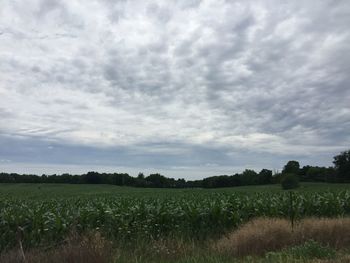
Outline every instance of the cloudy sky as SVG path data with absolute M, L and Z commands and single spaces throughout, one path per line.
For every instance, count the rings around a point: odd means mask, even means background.
M 133 175 L 140 171 L 149 172 L 159 171 L 172 177 L 199 178 L 210 175 L 238 172 L 246 168 L 259 169 L 263 168 L 280 169 L 288 160 L 297 159 L 303 165 L 331 165 L 333 155 L 350 148 L 350 6 L 349 0 L 259 1 L 183 0 L 179 1 L 75 0 L 0 0 L 0 171 L 45 173 L 84 172 L 91 170 L 128 172 Z

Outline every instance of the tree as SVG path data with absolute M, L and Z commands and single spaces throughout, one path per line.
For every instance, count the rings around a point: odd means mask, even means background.
M 334 159 L 333 163 L 334 163 L 338 179 L 341 181 L 350 181 L 350 150 L 346 151 L 345 151 L 334 157 Z
M 87 173 L 88 174 L 83 175 L 84 180 L 83 178 L 84 183 L 91 184 L 98 184 L 102 182 L 101 177 L 99 173 L 97 172 L 91 171 Z
M 244 185 L 253 185 L 258 184 L 258 177 L 257 173 L 253 170 L 249 169 L 245 169 L 242 174 L 241 178 L 243 186 Z
M 145 180 L 151 183 L 153 187 L 168 187 L 168 185 L 169 179 L 158 173 L 154 173 L 156 174 L 151 174 L 145 178 Z
M 288 162 L 284 167 L 282 173 L 283 174 L 292 173 L 294 174 L 298 174 L 299 173 L 300 165 L 298 161 L 291 160 L 293 161 L 288 161 Z
M 137 177 L 138 179 L 143 180 L 145 177 L 143 173 L 141 172 L 140 172 Z
M 261 184 L 268 184 L 272 183 L 272 171 L 267 169 L 263 169 L 259 172 L 258 177 L 258 183 Z
M 281 181 L 282 188 L 285 190 L 294 189 L 299 187 L 299 180 L 297 176 L 298 175 L 292 174 L 285 174 Z

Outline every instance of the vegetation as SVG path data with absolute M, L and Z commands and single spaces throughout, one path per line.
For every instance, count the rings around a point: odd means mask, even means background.
M 259 218 L 247 223 L 236 230 L 217 240 L 211 239 L 204 242 L 185 241 L 180 239 L 161 239 L 148 242 L 139 242 L 134 246 L 127 247 L 120 243 L 113 243 L 96 232 L 89 233 L 82 236 L 72 235 L 63 243 L 54 248 L 47 250 L 33 248 L 25 251 L 26 263 L 54 263 L 59 262 L 90 263 L 128 263 L 133 262 L 142 263 L 151 262 L 158 263 L 162 262 L 185 263 L 207 263 L 212 262 L 249 263 L 320 262 L 349 262 L 349 243 L 348 232 L 350 228 L 350 219 L 320 219 L 312 218 L 300 221 L 293 232 L 288 221 L 279 219 L 273 219 Z M 23 262 L 23 256 L 14 248 L 13 250 L 0 254 L 0 263 Z
M 349 181 L 349 151 L 334 157 L 334 167 L 317 167 L 305 166 L 301 168 L 297 161 L 289 161 L 280 174 L 273 174 L 271 170 L 263 169 L 259 173 L 248 169 L 240 174 L 209 177 L 202 180 L 194 181 L 177 180 L 157 174 L 145 176 L 141 173 L 135 178 L 128 175 L 115 173 L 111 174 L 91 172 L 83 175 L 37 176 L 0 173 L 0 189 L 0 262 L 18 262 L 18 257 L 27 257 L 25 262 L 47 262 L 45 258 L 71 259 L 75 262 L 159 262 L 233 262 L 268 262 L 299 262 L 292 260 L 335 259 L 341 261 L 344 257 L 340 254 L 342 249 L 350 248 L 348 234 L 350 230 L 350 223 L 346 217 L 350 215 L 350 185 L 345 183 Z M 300 187 L 292 191 L 284 192 L 278 182 L 286 189 L 294 189 L 300 182 Z M 318 219 L 323 217 L 339 217 L 340 219 Z M 322 181 L 333 183 L 313 183 Z M 226 186 L 237 186 L 230 189 Z M 265 219 L 253 220 L 258 217 Z
M 348 181 L 350 178 L 350 150 L 343 152 L 340 154 L 334 157 L 334 161 L 333 162 L 335 166 L 335 168 L 337 172 L 338 180 L 341 181 Z
M 313 182 L 350 183 L 350 150 L 334 157 L 334 167 L 330 167 L 304 166 L 300 168 L 300 163 L 294 160 L 287 163 L 284 167 L 281 173 L 277 173 L 273 174 L 271 170 L 263 169 L 258 173 L 253 170 L 247 169 L 241 173 L 237 173 L 232 175 L 224 175 L 208 177 L 202 180 L 188 181 L 181 179 L 168 178 L 158 173 L 151 174 L 147 176 L 140 172 L 137 177 L 133 177 L 126 173 L 100 173 L 92 171 L 85 174 L 79 175 L 64 174 L 60 175 L 34 175 L 10 173 L 0 173 L 0 183 L 56 183 L 79 184 L 108 184 L 122 186 L 129 186 L 147 188 L 215 188 L 241 186 L 256 185 L 263 185 L 275 183 L 279 183 L 285 174 L 291 173 L 297 175 L 298 179 L 303 182 Z
M 165 199 L 170 197 L 175 198 L 176 196 L 189 198 L 194 195 L 199 196 L 203 196 L 215 194 L 237 194 L 241 195 L 262 194 L 274 194 L 283 193 L 281 186 L 277 184 L 267 185 L 242 186 L 238 187 L 210 189 L 196 188 L 173 189 L 163 188 L 141 188 L 121 186 L 98 184 L 99 185 L 91 184 L 28 184 L 19 183 L 15 184 L 0 184 L 0 198 L 7 198 L 21 200 L 36 200 L 40 201 L 53 199 L 84 198 L 110 197 L 145 198 L 145 197 L 154 198 Z M 313 193 L 336 192 L 342 191 L 350 189 L 350 184 L 343 183 L 338 184 L 302 182 L 299 187 L 292 192 L 304 194 L 307 193 L 311 194 Z
M 283 174 L 298 174 L 300 169 L 300 165 L 299 162 L 295 161 L 289 161 L 284 167 L 282 173 Z
M 289 174 L 285 174 L 281 181 L 282 188 L 285 190 L 287 190 L 294 189 L 299 187 L 299 180 L 296 174 L 288 173 Z
M 275 262 L 277 261 L 282 262 L 286 262 L 292 259 L 297 260 L 303 261 L 315 259 L 333 259 L 336 255 L 336 250 L 329 247 L 321 244 L 312 240 L 308 240 L 304 244 L 288 248 L 286 248 L 279 252 L 271 252 L 267 253 L 266 257 L 265 257 L 268 262 Z
M 110 194 L 67 196 L 58 196 L 46 192 L 46 198 L 27 198 L 23 195 L 5 194 L 0 197 L 0 249 L 7 249 L 16 245 L 19 228 L 23 235 L 23 247 L 45 246 L 62 241 L 73 230 L 83 234 L 97 229 L 111 240 L 118 240 L 124 243 L 133 242 L 137 240 L 152 240 L 164 238 L 201 239 L 217 237 L 229 230 L 235 228 L 254 217 L 261 216 L 290 218 L 291 208 L 295 219 L 311 216 L 342 216 L 350 214 L 350 191 L 304 192 L 294 193 L 292 203 L 288 193 L 280 192 L 252 192 L 248 194 L 238 192 L 216 191 L 174 191 L 167 190 L 152 195 L 134 194 L 126 194 L 114 195 Z M 39 193 L 42 189 L 36 189 Z
M 328 247 L 335 249 L 349 248 L 350 244 L 350 240 L 348 234 L 350 230 L 350 218 L 307 218 L 298 221 L 296 225 L 292 227 L 291 222 L 285 219 L 271 218 L 257 218 L 243 225 L 236 230 L 215 242 L 215 248 L 222 254 L 227 254 L 234 256 L 263 255 L 270 251 L 278 251 L 307 243 L 313 239 L 312 248 L 316 243 L 320 245 L 316 247 Z

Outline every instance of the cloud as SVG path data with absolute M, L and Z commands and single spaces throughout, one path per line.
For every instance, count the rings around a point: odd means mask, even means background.
M 71 161 L 80 164 L 91 163 L 98 154 L 105 165 L 119 165 L 138 166 L 157 165 L 163 169 L 185 166 L 205 170 L 208 163 L 217 163 L 219 167 L 239 167 L 256 162 L 256 167 L 268 166 L 278 168 L 284 160 L 295 157 L 318 164 L 325 162 L 327 156 L 330 165 L 331 156 L 350 145 L 350 109 L 349 105 L 350 33 L 350 7 L 346 1 L 294 1 L 290 3 L 275 1 L 152 1 L 31 1 L 25 6 L 16 2 L 4 0 L 0 12 L 0 130 L 2 143 L 15 148 L 2 150 L 0 158 L 16 162 L 67 163 L 66 154 L 73 149 L 81 149 Z M 30 144 L 39 160 L 25 158 L 28 152 L 21 153 L 25 144 Z M 62 149 L 54 158 L 46 158 L 47 150 Z M 53 149 L 47 148 L 47 142 L 55 144 Z M 88 151 L 94 156 L 81 154 Z M 269 155 L 267 162 L 263 155 Z

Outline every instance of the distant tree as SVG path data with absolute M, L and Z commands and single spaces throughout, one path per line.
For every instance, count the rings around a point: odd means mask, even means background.
M 302 167 L 299 171 L 299 177 L 301 181 L 312 182 L 335 182 L 336 180 L 336 175 L 335 168 L 331 167 L 320 167 L 307 165 Z
M 61 183 L 80 184 L 84 183 L 93 184 L 110 184 L 124 186 L 147 187 L 181 188 L 186 187 L 203 187 L 207 188 L 226 187 L 231 187 L 245 185 L 251 185 L 277 183 L 289 184 L 293 184 L 294 177 L 303 181 L 336 182 L 350 182 L 350 149 L 334 157 L 334 167 L 329 167 L 305 166 L 301 168 L 298 161 L 289 161 L 284 167 L 282 173 L 273 172 L 267 169 L 262 169 L 258 174 L 253 170 L 247 169 L 241 173 L 237 173 L 233 175 L 224 175 L 208 177 L 200 180 L 188 181 L 184 179 L 178 179 L 168 178 L 158 173 L 152 174 L 146 177 L 143 173 L 139 173 L 137 177 L 133 177 L 126 173 L 108 173 L 88 172 L 87 174 L 75 175 L 66 173 L 59 175 L 55 174 L 49 175 L 44 174 L 41 176 L 30 174 L 4 173 L 0 173 L 0 183 Z
M 168 178 L 167 178 L 162 175 L 158 173 L 154 173 L 156 174 L 151 174 L 145 178 L 146 181 L 151 183 L 151 186 L 160 188 L 164 187 L 168 187 Z
M 340 154 L 334 157 L 334 161 L 333 162 L 335 166 L 336 171 L 339 181 L 350 181 L 350 150 L 342 152 Z
M 203 179 L 203 187 L 208 188 L 213 188 L 228 187 L 230 186 L 229 181 L 230 181 L 230 177 L 227 175 L 219 175 L 221 176 L 216 176 L 210 177 Z
M 325 182 L 336 182 L 337 180 L 336 175 L 336 171 L 334 167 L 330 167 L 326 168 Z
M 242 183 L 242 185 L 253 185 L 258 184 L 258 175 L 255 171 L 250 169 L 245 169 L 247 170 L 244 170 L 241 177 Z
M 261 184 L 268 184 L 272 183 L 272 170 L 264 169 L 263 169 L 259 172 L 258 177 L 258 183 Z
M 284 175 L 281 181 L 282 188 L 285 190 L 294 189 L 299 187 L 299 180 L 297 175 L 289 173 L 290 174 L 284 174 Z
M 301 181 L 310 181 L 308 177 L 307 178 L 307 174 L 308 170 L 312 167 L 310 165 L 306 165 L 299 169 L 299 173 L 298 174 Z
M 145 177 L 143 173 L 141 172 L 140 172 L 137 177 L 138 179 L 143 180 Z
M 275 172 L 273 175 L 272 179 L 272 183 L 276 184 L 281 183 L 282 177 L 282 173 L 278 172 Z
M 102 179 L 99 173 L 98 172 L 94 172 L 93 171 L 89 172 L 83 176 L 83 182 L 89 184 L 99 184 L 101 183 L 101 179 Z
M 292 160 L 293 161 L 288 161 L 288 162 L 284 167 L 282 172 L 283 174 L 292 173 L 297 175 L 298 174 L 299 174 L 300 165 L 298 161 Z
M 182 178 L 181 178 L 177 180 L 176 183 L 176 187 L 178 188 L 182 188 L 186 187 L 186 180 Z
M 141 172 L 140 172 L 137 177 L 138 178 L 134 179 L 134 186 L 139 187 L 146 187 L 150 185 L 150 182 L 147 182 L 145 179 L 145 177 L 143 173 Z
M 324 182 L 327 181 L 327 168 L 323 167 L 319 167 L 315 166 L 317 167 L 311 167 L 307 170 L 306 177 L 308 181 Z

